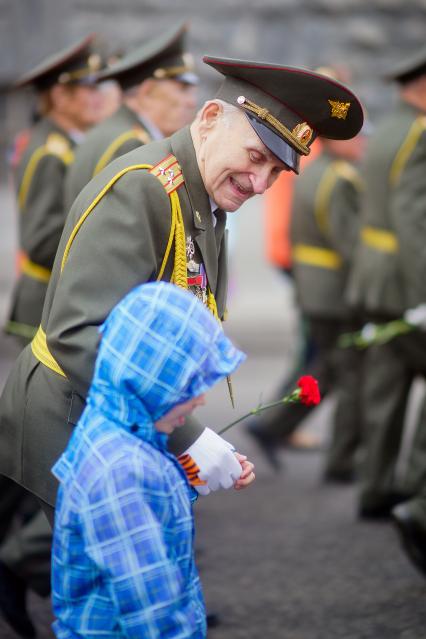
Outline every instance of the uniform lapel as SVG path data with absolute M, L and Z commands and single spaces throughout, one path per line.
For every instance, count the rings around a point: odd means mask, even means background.
M 190 203 L 193 228 L 195 229 L 193 238 L 200 251 L 206 272 L 209 285 L 212 292 L 216 291 L 218 272 L 218 250 L 216 244 L 215 231 L 209 198 L 204 186 L 200 173 L 190 132 L 188 126 L 173 136 L 171 141 L 173 153 L 178 160 L 185 178 L 185 187 Z

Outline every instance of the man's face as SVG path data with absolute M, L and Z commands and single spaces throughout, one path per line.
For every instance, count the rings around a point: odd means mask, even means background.
M 161 131 L 166 138 L 181 128 L 192 122 L 194 118 L 196 109 L 196 87 L 173 79 L 167 79 L 165 80 L 153 80 L 149 95 L 150 103 L 150 115 L 156 125 Z
M 269 151 L 257 135 L 242 112 L 237 111 L 220 115 L 206 126 L 200 124 L 201 137 L 198 157 L 200 170 L 206 190 L 217 205 L 224 210 L 231 212 L 236 210 L 247 200 L 255 195 L 264 193 L 275 181 L 281 171 L 290 169 Z
M 170 434 L 178 427 L 184 425 L 186 417 L 192 413 L 195 408 L 205 404 L 205 394 L 203 394 L 191 399 L 177 405 L 167 413 L 159 420 L 155 422 L 155 428 L 160 432 Z
M 98 122 L 102 116 L 102 111 L 103 99 L 101 94 L 96 86 L 77 85 L 66 87 L 66 100 L 61 101 L 62 111 L 70 121 L 72 121 L 76 129 L 83 131 L 89 128 Z

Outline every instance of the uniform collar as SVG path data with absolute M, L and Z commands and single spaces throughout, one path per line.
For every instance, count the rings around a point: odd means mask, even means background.
M 48 134 L 55 133 L 59 134 L 63 137 L 72 145 L 70 146 L 75 146 L 75 140 L 71 137 L 70 133 L 61 127 L 53 120 L 48 116 L 39 121 L 40 126 L 42 131 L 43 129 L 47 137 Z
M 137 113 L 137 117 L 139 121 L 149 134 L 153 141 L 156 141 L 164 139 L 164 135 L 156 125 L 148 118 Z
M 199 169 L 194 146 L 189 127 L 185 127 L 174 134 L 171 138 L 171 144 L 173 152 L 178 160 L 185 178 L 185 186 L 190 200 L 194 215 L 194 226 L 199 229 L 205 230 L 208 226 L 207 222 L 211 222 L 211 208 L 209 198 L 202 179 Z
M 130 120 L 133 125 L 140 125 L 140 121 L 138 116 L 136 112 L 132 109 L 125 103 L 123 102 L 116 113 L 118 115 L 125 118 L 126 120 Z
M 216 289 L 218 272 L 218 253 L 216 236 L 218 229 L 214 228 L 212 211 L 210 199 L 203 182 L 199 169 L 193 142 L 189 127 L 185 127 L 171 137 L 171 144 L 172 150 L 180 165 L 185 179 L 185 186 L 191 205 L 194 227 L 198 232 L 194 237 L 202 256 L 210 288 L 214 294 Z M 218 207 L 215 213 L 218 220 L 225 216 Z
M 163 134 L 159 130 L 149 119 L 144 116 L 139 115 L 137 112 L 130 108 L 127 104 L 123 103 L 117 112 L 121 116 L 131 123 L 130 124 L 139 128 L 142 127 L 148 134 L 152 141 L 160 140 L 164 138 Z
M 77 145 L 81 144 L 85 139 L 87 134 L 79 130 L 72 130 L 74 131 L 69 131 L 68 134 L 69 138 Z
M 217 221 L 216 213 L 219 207 L 217 205 L 211 197 L 209 197 L 209 199 L 212 215 L 213 225 L 215 228 Z

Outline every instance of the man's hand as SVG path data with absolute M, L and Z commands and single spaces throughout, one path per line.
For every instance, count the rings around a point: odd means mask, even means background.
M 201 495 L 206 495 L 221 488 L 227 489 L 233 486 L 240 489 L 250 484 L 254 480 L 253 467 L 246 457 L 236 453 L 233 446 L 210 429 L 206 428 L 199 437 L 179 458 L 190 482 Z

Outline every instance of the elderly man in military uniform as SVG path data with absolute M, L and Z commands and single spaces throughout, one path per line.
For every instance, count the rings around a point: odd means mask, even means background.
M 146 143 L 169 136 L 184 126 L 191 123 L 195 116 L 197 76 L 193 72 L 192 58 L 185 48 L 187 28 L 183 25 L 172 29 L 136 48 L 98 75 L 98 82 L 115 81 L 120 85 L 122 92 L 122 105 L 113 115 L 92 129 L 75 154 L 75 161 L 68 171 L 66 183 L 66 201 L 68 210 L 85 185 L 114 159 Z
M 396 107 L 378 126 L 369 143 L 364 169 L 365 179 L 365 191 L 360 238 L 349 283 L 349 301 L 363 309 L 370 320 L 384 322 L 401 317 L 406 309 L 426 301 L 426 295 L 421 257 L 424 251 L 423 221 L 426 213 L 426 200 L 423 187 L 426 162 L 424 151 L 426 103 L 426 51 L 394 67 L 387 77 L 397 82 L 399 97 Z M 410 388 L 416 375 L 424 375 L 426 368 L 426 339 L 419 330 L 409 335 L 401 336 L 388 344 L 370 347 L 366 353 L 364 395 L 365 458 L 361 467 L 361 490 L 358 515 L 367 519 L 388 517 L 393 506 L 405 500 L 417 490 L 426 461 L 426 446 L 418 438 L 412 454 L 419 458 L 416 463 L 410 463 L 404 480 L 396 477 L 396 467 L 402 439 L 404 422 Z
M 35 494 L 52 521 L 57 487 L 50 469 L 63 450 L 83 409 L 92 374 L 99 337 L 98 329 L 115 303 L 133 287 L 145 281 L 168 280 L 197 294 L 219 320 L 224 316 L 227 289 L 225 211 L 236 211 L 247 199 L 268 189 L 282 170 L 298 171 L 300 155 L 309 154 L 309 146 L 316 135 L 345 139 L 357 134 L 363 122 L 362 108 L 354 93 L 339 83 L 309 71 L 270 64 L 205 57 L 204 61 L 225 76 L 216 98 L 205 103 L 192 125 L 163 140 L 138 148 L 112 162 L 83 189 L 69 213 L 55 261 L 39 329 L 31 344 L 20 354 L 0 399 L 0 471 Z M 245 474 L 233 447 L 210 429 L 190 419 L 169 444 L 176 455 L 186 453 L 182 462 L 200 495 L 221 488 L 244 487 L 255 479 L 250 466 Z M 340 103 L 345 105 L 345 118 L 336 108 Z

